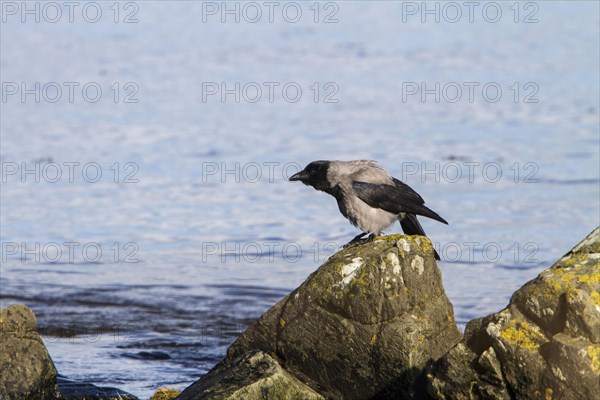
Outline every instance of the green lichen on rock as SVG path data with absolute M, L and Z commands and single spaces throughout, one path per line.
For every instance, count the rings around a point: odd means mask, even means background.
M 53 399 L 57 397 L 56 388 L 57 373 L 53 363 L 37 331 L 36 320 L 32 311 L 26 306 L 19 304 L 15 304 L 0 310 L 0 399 L 29 400 L 40 400 Z
M 566 399 L 600 398 L 600 275 L 600 228 L 597 228 L 581 242 L 552 266 L 514 293 L 507 308 L 497 313 L 470 322 L 467 326 L 464 339 L 431 367 L 427 376 L 427 389 L 429 397 L 437 399 L 510 399 L 514 398 L 531 399 L 559 398 Z M 485 353 L 488 360 L 482 363 Z
M 394 398 L 411 396 L 412 385 L 430 362 L 440 357 L 462 337 L 454 321 L 453 309 L 443 289 L 441 275 L 433 256 L 433 248 L 428 238 L 402 235 L 376 237 L 372 242 L 347 247 L 333 255 L 300 286 L 264 314 L 248 328 L 228 350 L 227 356 L 216 369 L 226 369 L 237 363 L 240 358 L 254 351 L 262 351 L 281 361 L 288 372 L 327 398 L 342 399 Z M 208 378 L 203 378 L 194 385 L 205 385 Z M 182 395 L 181 399 L 193 399 L 202 397 L 186 397 Z M 260 398 L 248 395 L 247 399 Z
M 176 398 L 181 392 L 180 390 L 169 388 L 163 387 L 165 388 L 160 388 L 156 390 L 152 397 L 151 396 L 150 400 L 172 400 Z
M 316 400 L 324 400 L 325 398 L 314 391 L 282 368 L 275 358 L 263 352 L 257 351 L 240 356 L 227 365 L 221 364 L 204 377 L 201 382 L 186 389 L 178 398 L 179 400 L 190 399 L 218 400 L 250 400 L 254 399 L 269 400 L 293 400 L 297 399 Z

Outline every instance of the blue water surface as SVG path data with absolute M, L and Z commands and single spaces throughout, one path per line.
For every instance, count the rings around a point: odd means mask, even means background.
M 439 2 L 426 3 L 433 14 L 423 13 L 422 2 L 360 1 L 277 3 L 270 22 L 268 6 L 258 1 L 252 10 L 243 2 L 139 1 L 135 2 L 82 2 L 74 11 L 72 23 L 62 2 L 60 17 L 40 2 L 27 2 L 33 14 L 23 13 L 21 2 L 3 2 L 0 36 L 2 184 L 0 306 L 21 302 L 31 307 L 58 371 L 72 379 L 116 386 L 147 399 L 158 386 L 185 387 L 210 370 L 244 327 L 298 285 L 334 251 L 358 233 L 338 212 L 334 199 L 285 178 L 314 159 L 374 159 L 421 194 L 428 205 L 450 222 L 449 227 L 427 219 L 421 222 L 441 255 L 444 284 L 461 326 L 471 319 L 502 309 L 514 291 L 551 264 L 600 223 L 599 195 L 599 2 L 481 2 L 471 16 L 464 6 L 452 9 Z

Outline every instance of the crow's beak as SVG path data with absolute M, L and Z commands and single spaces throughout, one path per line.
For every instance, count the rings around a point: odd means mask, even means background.
M 289 178 L 289 181 L 303 181 L 308 179 L 308 175 L 305 171 L 301 171 L 293 175 Z

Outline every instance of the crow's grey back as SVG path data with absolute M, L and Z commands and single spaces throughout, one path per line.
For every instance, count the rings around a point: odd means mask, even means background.
M 327 174 L 327 178 L 332 186 L 339 185 L 342 187 L 346 187 L 354 182 L 364 182 L 376 184 L 383 184 L 394 185 L 392 177 L 373 160 L 356 160 L 354 161 L 331 161 Z

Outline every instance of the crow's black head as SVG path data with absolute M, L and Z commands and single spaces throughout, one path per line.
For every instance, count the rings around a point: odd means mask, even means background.
M 313 187 L 318 190 L 327 191 L 331 190 L 331 185 L 327 178 L 327 173 L 330 165 L 330 161 L 315 161 L 308 164 L 305 169 L 295 174 L 288 179 L 291 181 L 299 181 L 305 184 Z

